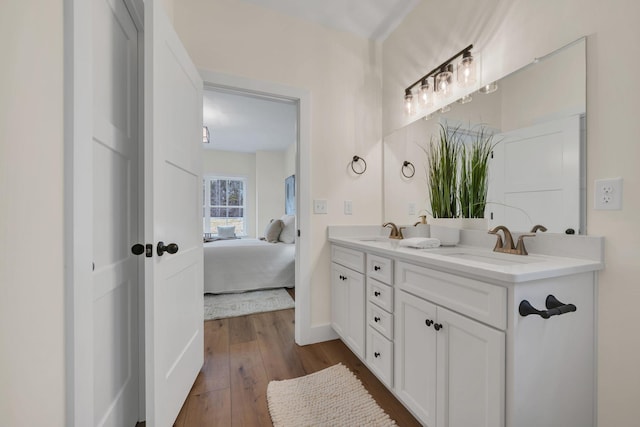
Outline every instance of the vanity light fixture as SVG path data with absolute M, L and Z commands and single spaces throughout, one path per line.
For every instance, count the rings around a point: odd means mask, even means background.
M 208 127 L 203 125 L 202 142 L 207 144 L 210 143 L 210 133 Z
M 454 87 L 454 83 L 461 87 L 465 87 L 472 86 L 477 81 L 477 72 L 476 61 L 471 52 L 473 45 L 470 45 L 465 48 L 438 66 L 406 88 L 404 97 L 405 113 L 412 116 L 418 109 L 414 102 L 413 97 L 412 88 L 419 88 L 419 95 L 420 105 L 424 107 L 431 106 L 435 99 L 440 100 L 445 100 L 452 94 Z M 460 62 L 456 64 L 454 62 L 458 57 L 462 57 Z M 457 79 L 454 79 L 454 68 L 458 74 Z

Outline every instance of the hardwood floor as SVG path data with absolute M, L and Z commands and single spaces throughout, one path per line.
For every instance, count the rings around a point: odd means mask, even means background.
M 175 427 L 218 426 L 272 426 L 266 399 L 266 389 L 269 381 L 293 378 L 309 374 L 341 362 L 354 372 L 378 404 L 401 426 L 420 426 L 416 420 L 341 341 L 337 340 L 299 347 L 294 341 L 294 309 L 284 310 L 205 322 L 204 332 L 205 346 L 205 360 L 204 365 L 175 423 Z

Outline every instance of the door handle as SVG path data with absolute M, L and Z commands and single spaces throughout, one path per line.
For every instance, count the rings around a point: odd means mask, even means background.
M 170 254 L 174 254 L 178 252 L 179 248 L 177 244 L 173 243 L 171 243 L 167 245 L 164 244 L 164 242 L 160 241 L 157 246 L 157 255 L 162 256 L 166 251 Z

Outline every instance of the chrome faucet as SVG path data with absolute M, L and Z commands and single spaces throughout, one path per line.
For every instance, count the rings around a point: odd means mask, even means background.
M 513 237 L 507 227 L 503 226 L 498 226 L 488 232 L 497 236 L 496 244 L 493 250 L 495 252 L 499 252 L 520 255 L 529 255 L 524 244 L 524 237 L 534 237 L 536 233 L 527 234 L 523 234 L 518 237 L 517 243 L 514 247 Z M 497 232 L 502 231 L 504 235 L 504 241 Z
M 389 237 L 389 238 L 394 239 L 403 239 L 402 229 L 403 227 L 399 229 L 394 223 L 390 222 L 387 222 L 382 225 L 384 227 L 391 227 L 391 231 Z

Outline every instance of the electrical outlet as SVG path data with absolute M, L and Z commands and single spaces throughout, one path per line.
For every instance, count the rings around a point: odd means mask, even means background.
M 345 200 L 344 203 L 344 214 L 347 215 L 352 215 L 352 201 L 350 200 Z
M 408 205 L 408 215 L 415 215 L 416 213 L 416 204 L 412 202 L 411 201 Z
M 618 210 L 622 209 L 622 178 L 616 178 L 612 179 L 595 180 L 594 209 L 599 210 Z
M 327 214 L 328 209 L 327 206 L 327 200 L 319 200 L 319 199 L 313 201 L 313 206 L 314 214 Z

